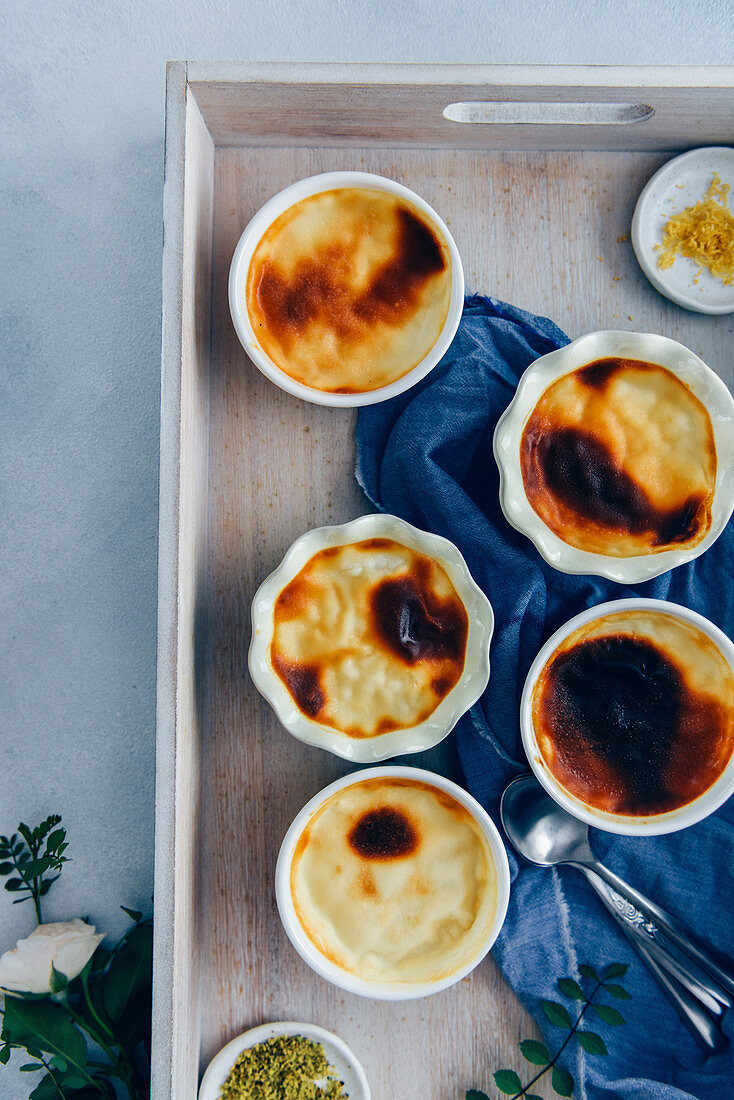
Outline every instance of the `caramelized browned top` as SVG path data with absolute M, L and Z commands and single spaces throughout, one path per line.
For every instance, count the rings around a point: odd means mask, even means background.
M 594 362 L 558 380 L 545 391 L 525 425 L 519 450 L 526 497 L 539 516 L 560 538 L 580 548 L 619 557 L 698 543 L 710 527 L 716 464 L 713 432 L 708 414 L 696 397 L 670 372 L 657 365 L 624 359 L 605 359 Z
M 722 659 L 722 697 L 697 689 L 677 653 L 638 633 L 611 633 L 581 639 L 556 655 L 544 670 L 534 692 L 533 716 L 542 756 L 559 782 L 572 794 L 595 808 L 619 814 L 639 816 L 668 812 L 688 803 L 709 788 L 722 772 L 734 748 L 731 675 Z M 702 654 L 713 644 L 702 636 Z
M 389 539 L 372 539 L 346 546 L 328 548 L 317 553 L 275 599 L 271 660 L 273 669 L 283 681 L 299 709 L 310 718 L 354 737 L 367 737 L 418 724 L 426 719 L 456 684 L 463 669 L 469 625 L 467 610 L 439 562 Z
M 365 325 L 380 322 L 397 323 L 414 312 L 420 291 L 426 281 L 446 269 L 446 261 L 434 232 L 409 209 L 400 206 L 395 212 L 399 227 L 394 255 L 376 269 L 364 289 L 356 294 L 351 294 L 342 277 L 349 250 L 347 245 L 335 244 L 312 258 L 302 260 L 291 274 L 286 275 L 271 262 L 263 262 L 257 277 L 257 299 L 266 324 L 286 349 L 315 322 L 328 325 L 341 341 L 358 340 Z
M 247 306 L 253 328 L 264 351 L 285 373 L 309 386 L 330 392 L 353 393 L 379 388 L 404 375 L 427 354 L 444 325 L 450 296 L 450 262 L 446 244 L 421 212 L 397 196 L 375 190 L 351 188 L 317 194 L 299 202 L 274 221 L 257 246 L 248 271 Z

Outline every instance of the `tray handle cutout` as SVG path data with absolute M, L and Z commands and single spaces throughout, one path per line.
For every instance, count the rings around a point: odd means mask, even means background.
M 647 104 L 628 103 L 572 102 L 466 101 L 448 104 L 443 111 L 443 117 L 450 121 L 466 124 L 533 125 L 625 125 L 646 121 L 654 115 L 655 109 Z

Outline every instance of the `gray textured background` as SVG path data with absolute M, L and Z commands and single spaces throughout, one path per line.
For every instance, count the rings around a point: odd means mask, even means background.
M 85 915 L 114 935 L 125 927 L 118 904 L 149 910 L 152 888 L 161 227 L 165 61 L 170 58 L 245 60 L 650 64 L 726 64 L 734 61 L 734 6 L 730 0 L 626 0 L 609 4 L 584 0 L 491 0 L 482 2 L 290 0 L 269 6 L 248 0 L 128 0 L 125 4 L 0 1 L 2 144 L 0 302 L 0 833 L 58 810 L 68 828 L 73 860 L 47 901 L 46 920 Z M 32 929 L 32 910 L 0 893 L 0 951 Z M 2 1098 L 23 1100 L 31 1089 L 12 1067 L 0 1071 Z

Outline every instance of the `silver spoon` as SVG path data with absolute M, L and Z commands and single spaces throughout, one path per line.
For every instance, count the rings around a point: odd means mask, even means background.
M 669 915 L 594 858 L 589 846 L 587 826 L 557 805 L 532 775 L 526 775 L 513 780 L 504 791 L 501 804 L 501 818 L 508 837 L 519 853 L 530 862 L 543 866 L 570 865 L 581 871 L 673 1001 L 701 1045 L 709 1052 L 717 1052 L 727 1046 L 728 1039 L 717 1025 L 723 1011 L 734 1003 L 734 972 L 720 964 L 704 950 L 693 943 L 677 928 Z

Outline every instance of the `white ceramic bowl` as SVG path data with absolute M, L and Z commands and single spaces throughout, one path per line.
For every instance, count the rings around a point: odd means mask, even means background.
M 670 160 L 655 173 L 640 194 L 632 219 L 631 240 L 638 261 L 645 275 L 659 292 L 680 306 L 696 312 L 718 315 L 734 312 L 734 284 L 728 286 L 705 269 L 701 270 L 693 260 L 678 255 L 670 268 L 662 269 L 658 266 L 659 247 L 663 238 L 664 226 L 673 215 L 703 200 L 716 172 L 723 182 L 734 186 L 734 148 L 716 146 L 695 149 Z
M 532 697 L 535 685 L 544 667 L 560 644 L 577 629 L 607 615 L 624 611 L 655 611 L 669 614 L 695 626 L 714 642 L 734 670 L 734 644 L 719 628 L 699 614 L 681 605 L 661 600 L 636 598 L 611 601 L 586 610 L 568 621 L 548 639 L 533 662 L 525 682 L 520 706 L 520 720 L 523 745 L 530 765 L 537 779 L 556 802 L 575 817 L 601 830 L 624 835 L 659 835 L 683 829 L 705 818 L 723 804 L 734 792 L 734 754 L 716 781 L 695 800 L 666 813 L 641 816 L 616 814 L 597 809 L 575 797 L 560 784 L 546 764 L 540 751 L 532 718 Z
M 487 686 L 489 675 L 489 651 L 494 621 L 492 609 L 488 599 L 475 583 L 461 554 L 452 543 L 441 537 L 418 529 L 395 516 L 372 513 L 342 525 L 314 529 L 301 536 L 288 550 L 281 564 L 258 588 L 252 603 L 252 639 L 249 652 L 249 669 L 255 685 L 273 708 L 282 725 L 296 738 L 355 762 L 372 763 L 397 755 L 429 749 L 446 737 L 461 716 L 475 703 Z M 445 570 L 467 611 L 469 622 L 464 667 L 458 681 L 424 722 L 414 726 L 366 738 L 353 738 L 309 718 L 299 709 L 287 688 L 272 666 L 273 609 L 278 595 L 316 553 L 325 548 L 376 538 L 388 538 L 437 560 Z
M 440 992 L 466 977 L 488 953 L 499 934 L 505 918 L 509 899 L 510 877 L 506 852 L 498 830 L 480 804 L 461 787 L 440 775 L 417 768 L 398 766 L 384 766 L 360 770 L 331 784 L 310 800 L 296 817 L 287 832 L 279 853 L 276 869 L 276 897 L 280 916 L 286 933 L 301 958 L 321 977 L 350 993 L 378 1000 L 410 1000 Z M 472 814 L 487 841 L 497 872 L 497 896 L 495 916 L 486 939 L 473 959 L 453 974 L 433 982 L 409 983 L 388 983 L 370 982 L 342 970 L 318 951 L 304 931 L 296 913 L 290 889 L 291 864 L 299 838 L 313 816 L 331 796 L 347 787 L 375 778 L 408 778 L 434 787 L 451 795 Z
M 218 1052 L 210 1063 L 202 1079 L 198 1096 L 199 1100 L 219 1100 L 220 1091 L 236 1060 L 243 1051 L 276 1036 L 303 1036 L 321 1044 L 328 1060 L 344 1083 L 350 1100 L 371 1100 L 371 1093 L 363 1067 L 346 1043 L 336 1035 L 320 1027 L 305 1023 L 279 1022 L 259 1026 L 239 1035 Z
M 241 343 L 258 369 L 279 387 L 297 397 L 313 403 L 335 407 L 354 407 L 381 402 L 404 392 L 426 376 L 440 360 L 452 341 L 461 319 L 464 293 L 463 269 L 457 246 L 444 222 L 427 202 L 408 188 L 391 179 L 374 174 L 354 171 L 337 171 L 318 175 L 298 181 L 274 196 L 256 213 L 243 232 L 235 249 L 229 273 L 229 306 L 234 326 Z M 248 268 L 256 247 L 271 224 L 290 207 L 308 197 L 322 192 L 352 187 L 382 191 L 401 197 L 421 211 L 445 243 L 451 260 L 451 292 L 448 313 L 438 338 L 426 356 L 405 375 L 384 387 L 360 393 L 331 393 L 307 386 L 292 378 L 273 362 L 260 345 L 250 321 L 246 305 L 246 285 Z
M 576 574 L 594 574 L 625 584 L 645 581 L 699 556 L 712 545 L 724 529 L 734 509 L 734 399 L 723 381 L 696 355 L 680 343 L 660 335 L 619 331 L 601 331 L 583 336 L 564 347 L 539 358 L 522 375 L 512 401 L 498 422 L 494 435 L 494 452 L 500 474 L 500 500 L 503 513 L 512 526 L 530 538 L 544 559 L 559 571 Z M 615 557 L 584 551 L 563 541 L 543 521 L 532 507 L 525 493 L 520 463 L 520 443 L 524 427 L 543 392 L 560 377 L 596 360 L 608 357 L 630 358 L 659 364 L 681 379 L 708 410 L 711 419 L 717 456 L 717 467 L 711 526 L 705 537 L 695 547 L 662 551 L 658 553 L 628 557 Z

